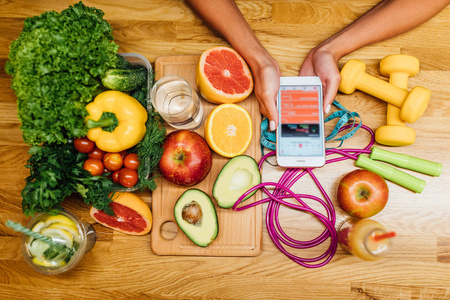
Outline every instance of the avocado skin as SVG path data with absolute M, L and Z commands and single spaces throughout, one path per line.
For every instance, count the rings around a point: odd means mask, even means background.
M 254 186 L 261 183 L 261 174 L 260 174 L 257 162 L 251 157 L 247 155 L 239 155 L 229 160 L 223 167 L 216 179 L 213 188 L 213 196 L 217 201 L 218 206 L 222 208 L 231 208 L 243 193 Z M 248 171 L 253 174 L 253 181 L 251 185 L 244 191 L 231 195 L 224 201 L 223 193 L 224 185 L 224 177 L 228 175 L 230 169 L 235 168 L 236 164 L 240 169 L 244 168 Z M 256 189 L 242 200 L 245 201 L 256 193 Z
M 219 225 L 216 210 L 211 199 L 207 194 L 200 190 L 195 188 L 192 188 L 185 191 L 179 198 L 175 204 L 174 211 L 175 220 L 180 228 L 193 243 L 201 247 L 207 247 L 217 237 L 219 230 Z M 182 210 L 185 205 L 194 200 L 199 204 L 203 213 L 203 221 L 201 227 L 193 225 L 182 219 Z

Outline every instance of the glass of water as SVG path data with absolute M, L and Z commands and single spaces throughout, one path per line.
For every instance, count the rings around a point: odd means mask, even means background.
M 151 101 L 153 106 L 167 123 L 171 126 L 177 129 L 195 129 L 199 128 L 203 120 L 204 114 L 202 105 L 200 99 L 196 93 L 185 79 L 179 76 L 173 75 L 169 75 L 163 77 L 156 82 L 151 91 Z

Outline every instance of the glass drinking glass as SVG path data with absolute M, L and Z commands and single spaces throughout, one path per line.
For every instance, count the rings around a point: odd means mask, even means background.
M 27 235 L 23 234 L 21 244 L 24 257 L 26 262 L 36 271 L 43 274 L 52 275 L 63 273 L 73 268 L 81 260 L 83 256 L 91 250 L 95 244 L 96 240 L 96 233 L 92 225 L 79 219 L 70 212 L 62 210 L 57 216 L 46 213 L 38 213 L 31 218 L 26 225 L 30 230 L 41 232 L 53 228 L 53 232 L 61 232 L 61 228 L 67 228 L 62 233 L 67 233 L 69 229 L 73 238 L 73 243 L 75 251 L 68 261 L 64 261 L 64 256 L 61 260 L 61 254 L 55 253 L 55 258 L 49 258 L 44 255 L 35 256 L 31 253 L 41 252 L 50 247 L 42 242 Z M 37 241 L 42 243 L 38 246 L 44 249 L 33 250 L 31 245 Z M 52 238 L 54 241 L 58 239 L 57 233 Z M 67 221 L 68 217 L 73 223 Z
M 169 125 L 177 129 L 197 129 L 202 123 L 204 115 L 203 107 L 197 94 L 185 79 L 179 76 L 173 75 L 169 75 L 163 77 L 156 82 L 153 87 L 151 93 L 151 101 L 154 108 Z

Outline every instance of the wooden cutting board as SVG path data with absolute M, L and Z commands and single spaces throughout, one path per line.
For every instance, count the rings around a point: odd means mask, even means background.
M 158 187 L 152 194 L 153 227 L 151 233 L 151 247 L 154 253 L 160 255 L 191 255 L 214 256 L 256 256 L 261 252 L 262 236 L 262 209 L 261 205 L 238 212 L 218 207 L 212 195 L 212 188 L 218 174 L 224 165 L 229 159 L 212 152 L 213 161 L 211 170 L 206 178 L 198 184 L 189 188 L 198 188 L 210 196 L 215 205 L 219 223 L 219 232 L 217 238 L 205 248 L 197 246 L 177 227 L 174 217 L 173 210 L 178 197 L 188 188 L 175 185 L 162 178 L 158 183 Z M 164 56 L 156 59 L 155 64 L 156 80 L 166 75 L 179 75 L 188 81 L 197 92 L 195 81 L 195 71 L 199 56 Z M 238 104 L 246 109 L 251 116 L 253 124 L 253 137 L 250 145 L 244 154 L 252 156 L 258 163 L 261 157 L 260 143 L 259 142 L 261 117 L 257 101 L 253 93 L 248 98 Z M 201 99 L 204 109 L 204 121 L 216 105 Z M 248 203 L 262 199 L 259 190 L 254 196 L 245 202 Z M 196 132 L 204 136 L 204 122 Z M 175 129 L 166 126 L 168 133 Z

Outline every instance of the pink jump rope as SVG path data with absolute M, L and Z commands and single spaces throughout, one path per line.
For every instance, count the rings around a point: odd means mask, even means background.
M 314 168 L 288 168 L 283 174 L 278 182 L 268 182 L 259 184 L 250 189 L 241 196 L 233 206 L 233 210 L 240 211 L 268 202 L 266 217 L 266 227 L 271 238 L 278 249 L 293 261 L 305 267 L 316 268 L 326 265 L 333 257 L 336 252 L 338 241 L 337 232 L 335 228 L 336 214 L 330 198 L 318 180 L 312 172 Z M 430 175 L 439 176 L 442 170 L 442 164 L 428 161 L 418 158 L 382 150 L 373 146 L 375 138 L 374 132 L 367 126 L 362 124 L 361 128 L 369 132 L 371 138 L 367 146 L 362 149 L 326 149 L 326 155 L 337 154 L 342 156 L 327 160 L 326 164 L 352 159 L 356 161 L 355 165 L 372 171 L 387 179 L 416 192 L 420 193 L 425 185 L 425 181 L 403 172 L 390 166 L 374 161 L 381 160 L 398 166 Z M 280 224 L 278 215 L 281 205 L 312 214 L 325 225 L 324 231 L 317 237 L 308 241 L 302 241 L 294 239 L 287 235 Z M 289 189 L 306 174 L 310 174 L 326 201 L 313 195 L 297 194 Z M 315 247 L 327 241 L 329 237 L 330 244 L 327 250 L 321 255 L 311 258 L 304 258 L 290 253 L 285 246 L 297 249 L 306 249 Z M 239 207 L 240 203 L 248 194 L 260 188 L 268 197 L 253 203 Z M 301 198 L 314 200 L 321 204 L 326 210 L 326 216 L 319 212 L 310 208 Z M 264 161 L 269 157 L 275 155 L 275 150 L 263 156 L 258 165 L 260 171 Z M 349 128 L 354 125 L 347 125 L 340 128 L 339 132 Z M 283 200 L 288 198 L 297 200 L 295 204 Z M 271 192 L 266 188 L 271 186 L 276 188 Z M 363 155 L 370 154 L 370 159 Z

